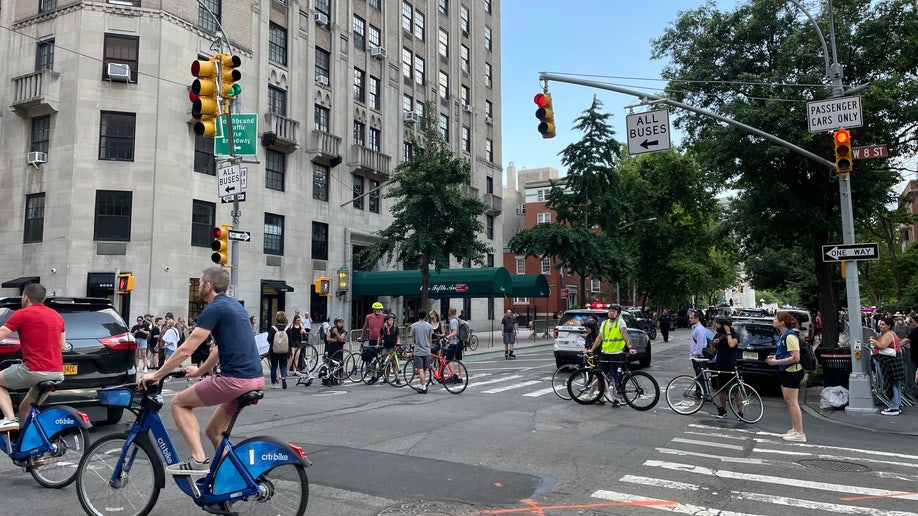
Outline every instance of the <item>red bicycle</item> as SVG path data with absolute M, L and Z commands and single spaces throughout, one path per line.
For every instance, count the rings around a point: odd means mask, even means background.
M 428 386 L 435 381 L 443 385 L 446 390 L 454 394 L 458 394 L 464 391 L 468 385 L 468 376 L 467 369 L 461 361 L 457 360 L 447 361 L 444 356 L 438 353 L 437 354 L 433 348 L 430 356 L 431 360 L 426 377 L 426 385 Z M 413 359 L 409 359 L 405 364 L 403 368 L 402 375 L 406 385 L 412 385 L 417 376 Z M 442 345 L 439 349 L 445 351 Z

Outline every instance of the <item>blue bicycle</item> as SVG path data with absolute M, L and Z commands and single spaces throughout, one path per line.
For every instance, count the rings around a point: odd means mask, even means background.
M 40 485 L 51 488 L 61 488 L 73 482 L 77 475 L 77 466 L 87 447 L 87 429 L 91 427 L 88 415 L 66 406 L 57 406 L 45 407 L 41 405 L 62 381 L 54 380 L 39 383 L 35 388 L 37 392 L 36 400 L 18 430 L 0 432 L 0 450 L 9 455 L 15 465 L 25 468 Z
M 128 433 L 107 436 L 92 444 L 79 464 L 77 479 L 77 492 L 80 503 L 88 515 L 146 515 L 152 510 L 165 484 L 165 466 L 181 461 L 158 412 L 164 405 L 161 382 L 139 392 L 130 385 L 99 390 L 102 405 L 127 408 L 138 416 Z M 308 500 L 308 483 L 305 468 L 311 464 L 301 448 L 267 437 L 254 437 L 234 445 L 229 438 L 237 417 L 244 407 L 255 404 L 264 397 L 262 391 L 252 391 L 238 397 L 236 409 L 211 462 L 211 468 L 204 477 L 172 476 L 179 488 L 206 512 L 225 515 L 242 514 L 304 515 Z M 176 371 L 163 378 L 184 377 L 184 371 Z

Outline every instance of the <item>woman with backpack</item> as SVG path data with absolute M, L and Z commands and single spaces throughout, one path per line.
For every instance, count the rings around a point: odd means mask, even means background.
M 800 340 L 795 330 L 798 325 L 796 318 L 786 311 L 780 311 L 775 314 L 773 324 L 781 334 L 776 349 L 776 354 L 766 358 L 766 364 L 779 366 L 779 376 L 783 397 L 788 409 L 792 424 L 792 428 L 782 436 L 782 440 L 794 442 L 806 442 L 806 437 L 803 431 L 802 411 L 799 405 L 799 387 L 804 375 L 803 367 L 799 364 L 800 360 Z
M 876 360 L 884 381 L 883 388 L 890 401 L 887 409 L 881 411 L 881 415 L 892 416 L 897 416 L 901 414 L 901 386 L 905 379 L 905 370 L 900 351 L 899 337 L 895 334 L 893 318 L 887 315 L 877 322 L 880 332 L 879 337 L 872 337 L 868 340 L 874 345 L 873 354 L 873 359 Z
M 288 358 L 290 350 L 290 343 L 287 332 L 288 319 L 284 311 L 278 311 L 275 316 L 275 324 L 269 328 L 267 338 L 269 345 L 270 372 L 271 388 L 276 390 L 278 381 L 278 370 L 280 373 L 281 384 L 283 389 L 287 388 L 286 378 Z

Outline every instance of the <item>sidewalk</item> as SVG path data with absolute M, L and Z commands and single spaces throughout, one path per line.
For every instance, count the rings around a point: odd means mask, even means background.
M 897 416 L 883 416 L 878 412 L 885 407 L 877 406 L 877 414 L 849 414 L 843 409 L 821 409 L 820 404 L 822 387 L 801 388 L 801 408 L 809 415 L 841 425 L 867 430 L 877 430 L 887 433 L 918 436 L 918 407 L 907 407 L 903 405 L 901 415 Z
M 474 356 L 489 353 L 498 353 L 501 357 L 504 352 L 503 336 L 501 330 L 491 331 L 475 331 L 474 334 L 479 338 L 479 345 L 475 351 L 465 351 L 463 356 Z M 553 339 L 538 335 L 536 339 L 530 339 L 531 331 L 528 329 L 521 329 L 518 333 L 514 349 L 516 351 L 527 348 L 539 346 L 553 345 Z

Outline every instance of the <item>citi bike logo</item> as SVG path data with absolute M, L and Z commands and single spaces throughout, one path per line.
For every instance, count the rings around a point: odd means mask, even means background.
M 58 425 L 71 425 L 75 424 L 75 420 L 71 418 L 67 417 L 60 417 L 62 418 L 57 418 L 54 422 Z
M 268 461 L 285 461 L 289 460 L 289 456 L 283 453 L 277 452 L 272 453 L 266 453 L 261 456 L 261 460 Z
M 173 459 L 170 451 L 169 451 L 167 443 L 163 439 L 158 437 L 157 439 L 157 443 L 167 463 L 167 464 L 171 464 Z

